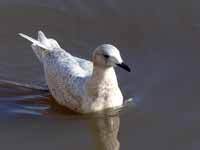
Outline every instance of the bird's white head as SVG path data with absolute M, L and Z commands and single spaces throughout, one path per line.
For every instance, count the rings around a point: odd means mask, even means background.
M 92 60 L 95 66 L 101 67 L 102 68 L 106 68 L 118 66 L 124 69 L 129 72 L 131 71 L 129 67 L 124 63 L 123 62 L 123 61 L 120 54 L 119 50 L 114 46 L 109 44 L 103 44 L 99 46 L 94 50 L 92 58 Z

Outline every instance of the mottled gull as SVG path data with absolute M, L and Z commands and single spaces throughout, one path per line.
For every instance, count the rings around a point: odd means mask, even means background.
M 62 49 L 56 40 L 47 38 L 42 31 L 38 31 L 38 41 L 24 34 L 20 33 L 18 34 L 33 43 L 31 46 L 34 52 L 40 61 L 43 65 L 44 69 L 45 77 L 49 89 L 52 95 L 58 103 L 70 109 L 80 113 L 89 113 L 99 111 L 110 108 L 116 107 L 120 107 L 123 103 L 123 98 L 122 94 L 118 85 L 117 78 L 114 69 L 115 65 L 121 67 L 130 72 L 130 68 L 126 65 L 123 62 L 118 49 L 112 45 L 108 44 L 103 44 L 97 47 L 94 51 L 92 57 L 92 62 L 87 60 L 72 56 L 71 54 Z

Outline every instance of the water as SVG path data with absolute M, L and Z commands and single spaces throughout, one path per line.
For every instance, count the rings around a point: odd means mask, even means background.
M 98 44 L 107 43 L 113 44 L 119 48 L 126 63 L 130 65 L 133 71 L 129 73 L 117 68 L 118 79 L 125 98 L 133 97 L 135 104 L 127 107 L 120 112 L 109 116 L 81 116 L 73 113 L 55 104 L 48 93 L 1 84 L 0 89 L 0 143 L 3 150 L 14 149 L 75 149 L 92 149 L 111 150 L 115 149 L 128 150 L 136 149 L 141 150 L 147 149 L 158 150 L 195 150 L 200 148 L 200 112 L 199 91 L 200 87 L 199 54 L 200 43 L 199 12 L 199 6 L 198 1 L 181 0 L 157 1 L 138 0 L 134 1 L 105 0 L 101 1 L 93 0 L 82 1 L 78 0 L 68 1 L 61 0 L 57 1 L 41 1 L 20 0 L 16 1 L 0 1 L 0 78 L 25 83 L 43 83 L 44 79 L 42 67 L 34 55 L 28 43 L 17 35 L 18 31 L 25 33 L 35 38 L 37 30 L 41 30 L 51 37 L 55 37 L 62 47 L 74 55 L 90 59 L 92 51 Z

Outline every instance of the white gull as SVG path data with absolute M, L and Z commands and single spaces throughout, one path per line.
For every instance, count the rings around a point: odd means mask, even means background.
M 38 31 L 38 41 L 24 34 L 20 33 L 18 34 L 33 43 L 31 46 L 34 52 L 42 64 L 43 64 L 46 82 L 51 93 L 55 100 L 60 104 L 74 111 L 81 113 L 89 113 L 99 111 L 110 108 L 119 107 L 123 104 L 123 98 L 122 94 L 118 85 L 117 78 L 114 69 L 115 66 L 119 66 L 130 72 L 130 68 L 126 65 L 123 62 L 118 49 L 112 45 L 108 44 L 103 44 L 97 47 L 94 51 L 92 57 L 92 62 L 73 56 L 60 47 L 56 40 L 47 38 L 42 31 Z

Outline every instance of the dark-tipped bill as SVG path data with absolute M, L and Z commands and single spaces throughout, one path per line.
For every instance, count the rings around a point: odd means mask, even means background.
M 131 69 L 128 67 L 129 66 L 124 63 L 120 63 L 122 64 L 118 64 L 116 65 L 124 69 L 129 72 L 131 72 Z

